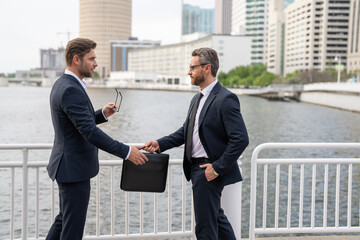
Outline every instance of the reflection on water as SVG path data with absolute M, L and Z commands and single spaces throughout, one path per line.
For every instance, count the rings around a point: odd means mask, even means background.
M 360 114 L 319 106 L 294 102 L 273 102 L 260 98 L 245 96 L 239 96 L 243 116 L 249 133 L 250 145 L 244 152 L 242 170 L 244 177 L 243 193 L 250 193 L 250 162 L 252 151 L 257 145 L 267 142 L 360 142 Z M 114 138 L 122 142 L 143 143 L 151 139 L 156 139 L 177 130 L 184 122 L 189 103 L 194 94 L 189 92 L 146 91 L 142 90 L 122 90 L 123 100 L 120 112 L 110 117 L 109 122 L 99 125 L 101 129 Z M 12 86 L 8 87 L 0 87 L 0 143 L 49 143 L 53 141 L 53 132 L 49 108 L 49 98 L 50 88 L 44 88 Z M 0 203 L 0 239 L 9 234 L 10 187 L 9 178 L 9 170 L 0 168 L 0 181 L 7 184 L 1 190 Z M 316 156 L 328 157 L 359 155 L 356 151 L 322 150 L 301 151 L 287 150 L 285 151 L 264 151 L 260 157 L 286 156 L 318 157 Z M 92 100 L 95 109 L 102 108 L 106 103 L 115 101 L 116 94 L 113 89 L 88 89 L 89 96 Z M 110 217 L 109 206 L 105 205 L 110 197 L 110 186 L 108 182 L 101 182 L 101 214 L 102 227 L 101 232 L 108 232 Z M 40 220 L 40 231 L 41 237 L 48 232 L 50 218 L 50 197 L 43 194 L 40 200 L 41 211 L 49 214 L 43 214 Z M 115 194 L 121 201 L 116 204 L 116 224 L 118 228 L 115 232 L 124 232 L 122 206 L 124 198 L 121 190 L 117 188 Z M 250 194 L 244 194 L 243 209 L 243 234 L 247 236 Z M 355 168 L 353 188 L 353 207 L 358 209 L 359 197 L 359 169 Z M 15 195 L 15 206 L 21 206 L 21 170 L 15 170 L 15 180 L 16 184 Z M 18 160 L 22 158 L 21 153 L 13 152 L 0 152 L 0 161 Z M 139 202 L 138 194 L 130 194 L 130 208 L 135 210 L 131 217 L 135 217 Z M 49 157 L 49 151 L 30 153 L 30 160 L 43 160 Z M 268 198 L 270 206 L 274 201 L 274 196 L 270 190 L 274 188 L 275 176 L 269 175 L 268 184 L 270 189 Z M 153 204 L 152 194 L 144 194 L 145 211 L 151 212 Z M 15 224 L 16 234 L 21 235 L 21 211 L 16 211 L 15 216 Z M 95 232 L 95 219 L 89 215 L 86 229 L 87 235 Z M 40 175 L 43 189 L 48 189 L 52 185 L 44 170 Z M 181 212 L 176 207 L 173 213 L 173 229 L 181 228 L 180 220 L 176 216 Z M 153 219 L 150 213 L 145 220 L 144 230 L 153 228 Z M 311 201 L 306 198 L 304 209 L 304 219 L 310 219 L 308 214 Z M 294 177 L 293 186 L 299 186 L 298 177 L 299 167 L 294 166 Z M 167 206 L 167 193 L 159 194 L 159 204 Z M 287 189 L 281 189 L 280 201 L 286 206 Z M 292 198 L 294 208 L 298 206 L 299 193 L 294 190 Z M 323 187 L 320 183 L 317 187 L 317 199 L 323 199 Z M 116 157 L 100 151 L 100 159 L 116 159 Z M 95 193 L 92 192 L 89 209 L 95 210 Z M 167 220 L 162 223 L 158 223 L 159 231 L 167 231 Z M 170 151 L 173 158 L 181 158 L 181 150 Z M 312 169 L 306 169 L 306 182 L 311 180 Z M 172 171 L 175 176 L 181 174 L 181 167 L 174 167 Z M 135 231 L 139 229 L 138 223 L 134 221 L 129 231 Z M 319 166 L 316 170 L 319 179 L 323 177 L 323 169 Z M 108 176 L 111 170 L 105 168 L 99 174 L 103 176 Z M 172 202 L 173 206 L 181 205 L 179 196 Z M 292 224 L 296 225 L 298 215 L 294 212 Z M 347 180 L 346 169 L 341 170 L 345 173 L 341 175 L 343 181 Z M 186 211 L 190 214 L 190 200 L 188 197 Z M 322 224 L 322 215 L 316 218 L 316 224 Z M 329 178 L 335 176 L 335 169 L 330 169 Z M 274 214 L 270 212 L 268 217 L 269 227 Z M 335 201 L 329 192 L 329 206 Z M 30 217 L 36 208 L 30 204 Z M 287 182 L 286 174 L 280 178 L 282 182 Z M 115 180 L 119 180 L 120 169 L 116 169 L 117 176 Z M 353 225 L 357 223 L 359 216 L 354 216 Z M 35 171 L 30 169 L 29 176 L 35 176 Z M 342 185 L 342 195 L 347 196 L 345 189 Z M 29 185 L 33 187 L 36 180 L 32 179 Z M 285 215 L 285 208 L 281 208 L 281 216 Z M 173 185 L 180 187 L 180 183 L 173 181 Z M 288 168 L 281 168 L 282 172 L 287 173 Z M 315 209 L 323 210 L 320 203 Z M 257 194 L 261 202 L 262 191 Z M 280 224 L 286 224 L 286 220 L 282 219 Z M 342 206 L 344 213 L 346 213 L 346 206 Z M 35 229 L 30 223 L 29 230 Z M 97 185 L 93 181 L 93 191 Z M 189 184 L 186 191 L 190 193 Z M 29 202 L 36 200 L 32 197 Z M 174 190 L 173 194 L 180 194 Z M 161 210 L 158 217 L 162 217 Z M 310 187 L 305 191 L 311 191 Z M 35 190 L 31 187 L 30 192 Z M 162 218 L 167 219 L 167 215 Z

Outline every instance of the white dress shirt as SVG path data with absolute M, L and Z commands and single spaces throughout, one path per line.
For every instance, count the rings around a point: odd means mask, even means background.
M 66 68 L 64 73 L 72 76 L 77 80 L 78 80 L 78 81 L 84 89 L 86 91 L 87 89 L 86 82 L 78 77 L 78 76 L 71 71 L 67 69 Z M 127 160 L 131 152 L 131 148 L 129 145 L 129 150 L 127 155 L 125 159 L 126 160 Z M 108 120 L 103 111 L 102 109 L 102 111 L 103 117 L 107 120 Z
M 196 114 L 194 126 L 193 130 L 192 143 L 192 157 L 195 158 L 200 158 L 205 157 L 203 158 L 208 158 L 208 156 L 200 140 L 199 135 L 199 116 L 204 105 L 204 104 L 208 97 L 211 91 L 218 81 L 216 79 L 214 82 L 201 91 L 200 91 L 203 95 L 203 96 L 200 100 L 198 108 Z

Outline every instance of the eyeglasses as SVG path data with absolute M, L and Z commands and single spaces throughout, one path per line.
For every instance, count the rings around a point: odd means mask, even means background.
M 190 72 L 194 71 L 194 68 L 200 66 L 209 65 L 207 64 L 198 64 L 200 65 L 195 65 L 189 66 L 189 71 L 192 71 Z
M 117 112 L 119 112 L 123 97 L 120 91 L 119 91 L 115 88 L 116 93 L 116 97 L 115 104 L 117 106 L 117 110 L 114 106 L 114 110 Z M 118 101 L 119 98 L 119 103 Z

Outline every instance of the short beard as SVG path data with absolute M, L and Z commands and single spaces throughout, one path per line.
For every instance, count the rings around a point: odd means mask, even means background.
M 194 77 L 193 80 L 192 84 L 196 86 L 198 86 L 205 81 L 204 75 L 203 75 L 199 77 Z
M 90 70 L 87 70 L 83 63 L 81 63 L 80 68 L 78 70 L 79 74 L 83 76 L 84 77 L 91 78 L 93 74 L 91 74 Z

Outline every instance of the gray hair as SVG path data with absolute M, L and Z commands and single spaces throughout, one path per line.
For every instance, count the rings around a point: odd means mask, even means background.
M 192 55 L 193 57 L 198 56 L 199 58 L 199 63 L 202 64 L 210 64 L 211 66 L 211 73 L 213 77 L 217 77 L 216 76 L 219 66 L 218 54 L 217 53 L 214 49 L 208 48 L 199 48 L 194 50 L 193 49 Z

